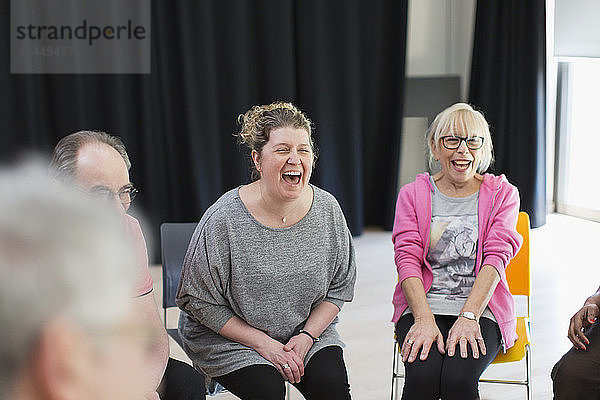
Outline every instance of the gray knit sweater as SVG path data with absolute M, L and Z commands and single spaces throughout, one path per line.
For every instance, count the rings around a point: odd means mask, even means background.
M 184 349 L 196 367 L 210 377 L 221 376 L 250 365 L 270 363 L 251 348 L 224 338 L 217 333 L 232 316 L 236 315 L 252 326 L 263 331 L 271 337 L 284 343 L 302 328 L 312 309 L 323 301 L 331 302 L 341 309 L 343 303 L 352 301 L 356 274 L 355 259 L 352 239 L 339 205 L 333 195 L 312 185 L 314 192 L 313 204 L 305 217 L 293 226 L 280 229 L 265 226 L 253 218 L 239 197 L 239 188 L 226 193 L 205 212 L 193 235 L 185 258 L 176 301 L 181 310 L 179 331 L 184 343 Z M 307 354 L 305 364 L 316 351 L 328 346 L 344 346 L 336 329 L 337 317 Z

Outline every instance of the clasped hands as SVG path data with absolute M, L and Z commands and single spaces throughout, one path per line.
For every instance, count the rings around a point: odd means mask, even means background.
M 446 354 L 452 358 L 458 345 L 461 358 L 468 358 L 467 346 L 471 346 L 473 358 L 479 358 L 479 354 L 486 355 L 486 347 L 480 329 L 479 322 L 461 317 L 459 317 L 455 322 L 449 332 L 446 344 L 433 316 L 429 317 L 417 318 L 407 334 L 402 345 L 401 353 L 403 362 L 412 362 L 416 360 L 420 350 L 420 360 L 426 360 L 434 342 L 437 344 L 438 351 L 442 354 Z
M 312 339 L 308 336 L 303 334 L 299 334 L 292 337 L 285 345 L 275 339 L 271 339 L 264 348 L 258 351 L 264 358 L 271 362 L 284 378 L 291 383 L 299 383 L 304 373 L 304 360 L 313 343 Z

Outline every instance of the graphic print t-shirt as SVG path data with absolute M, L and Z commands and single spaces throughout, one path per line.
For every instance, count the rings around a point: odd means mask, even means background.
M 477 253 L 478 229 L 478 220 L 477 209 L 479 192 L 464 198 L 452 198 L 441 193 L 431 178 L 434 189 L 434 193 L 432 197 L 432 215 L 429 251 L 426 258 L 432 268 L 433 274 L 433 281 L 431 289 L 427 293 L 427 299 L 433 313 L 440 315 L 458 315 L 470 293 L 475 280 L 475 266 Z M 491 312 L 486 308 L 483 316 L 494 319 Z

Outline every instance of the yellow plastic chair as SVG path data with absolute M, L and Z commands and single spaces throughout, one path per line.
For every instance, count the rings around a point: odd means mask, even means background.
M 505 353 L 501 351 L 491 364 L 497 364 L 520 361 L 525 357 L 525 379 L 511 380 L 482 378 L 479 382 L 519 385 L 527 387 L 527 400 L 532 398 L 531 387 L 530 321 L 529 320 L 531 307 L 530 302 L 531 287 L 530 272 L 530 259 L 529 236 L 530 223 L 528 214 L 524 212 L 519 212 L 516 230 L 523 236 L 523 244 L 516 256 L 512 259 L 506 271 L 508 286 L 513 296 L 525 296 L 527 304 L 526 316 L 517 317 L 517 330 L 518 338 L 514 345 Z M 394 350 L 392 380 L 391 400 L 397 400 L 399 391 L 398 381 L 405 377 L 401 361 L 401 348 L 398 342 L 394 337 Z
M 524 212 L 520 212 L 517 224 L 517 230 L 523 237 L 523 244 L 520 250 L 512 260 L 507 268 L 506 272 L 509 288 L 513 296 L 525 296 L 527 304 L 526 315 L 517 317 L 517 330 L 518 338 L 514 345 L 508 349 L 506 353 L 500 352 L 491 364 L 500 364 L 520 361 L 525 358 L 525 378 L 516 380 L 502 379 L 495 379 L 481 378 L 479 382 L 506 384 L 525 386 L 527 390 L 527 399 L 532 399 L 531 378 L 531 355 L 530 332 L 530 318 L 531 308 L 530 301 L 531 289 L 529 231 L 530 223 L 528 214 Z

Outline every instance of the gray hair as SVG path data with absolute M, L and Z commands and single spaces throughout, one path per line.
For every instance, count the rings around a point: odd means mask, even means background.
M 103 143 L 112 147 L 120 154 L 124 161 L 128 171 L 131 167 L 131 163 L 124 144 L 120 138 L 101 131 L 82 130 L 63 137 L 55 146 L 50 164 L 51 174 L 54 178 L 64 181 L 72 180 L 76 175 L 77 154 L 81 147 L 90 143 Z
M 5 398 L 14 380 L 27 364 L 46 323 L 56 318 L 64 318 L 89 331 L 111 327 L 121 318 L 133 283 L 133 256 L 130 251 L 122 221 L 114 210 L 65 185 L 49 182 L 45 168 L 40 164 L 0 170 L 0 293 L 0 325 L 4 331 L 0 343 L 0 398 Z
M 438 146 L 441 137 L 445 135 L 453 135 L 459 129 L 467 132 L 468 137 L 477 136 L 481 136 L 484 138 L 483 145 L 481 149 L 482 154 L 480 162 L 476 169 L 478 173 L 482 173 L 486 171 L 493 161 L 493 147 L 488 123 L 482 113 L 474 109 L 469 104 L 463 103 L 457 103 L 442 111 L 436 116 L 427 133 L 426 141 L 428 148 L 429 162 L 430 168 L 434 168 L 435 159 L 433 153 L 433 148 Z

